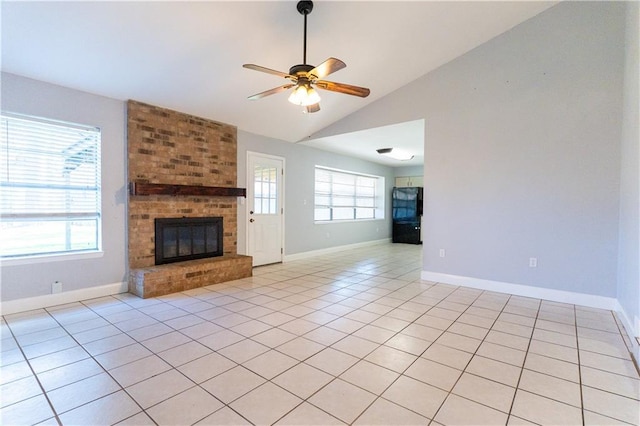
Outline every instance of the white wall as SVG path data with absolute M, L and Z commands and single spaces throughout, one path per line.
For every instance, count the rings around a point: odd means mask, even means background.
M 592 295 L 609 300 L 616 297 L 618 233 L 624 22 L 624 4 L 604 2 L 563 2 L 311 137 L 319 137 L 425 118 L 425 212 L 424 271 L 433 275 L 513 284 Z M 529 268 L 529 257 L 538 258 L 538 268 Z M 446 248 L 446 258 L 439 258 L 439 248 Z
M 127 248 L 126 237 L 126 196 L 125 106 L 123 102 L 70 89 L 2 72 L 2 110 L 6 111 L 43 117 L 100 127 L 102 137 L 102 239 L 103 253 L 101 257 L 76 260 L 45 262 L 34 260 L 28 264 L 14 265 L 3 263 L 1 273 L 1 301 L 7 301 L 51 294 L 51 284 L 57 280 L 62 282 L 64 291 L 80 290 L 104 285 L 119 284 L 126 281 Z
M 640 25 L 640 4 L 636 2 L 627 2 L 626 38 L 625 42 L 626 50 L 624 80 L 624 100 L 621 163 L 621 184 L 618 279 L 618 288 L 617 297 L 626 315 L 627 328 L 635 336 L 640 336 L 640 223 L 640 136 L 639 125 L 640 121 L 639 58 L 640 45 L 639 41 Z M 636 352 L 636 359 L 640 359 L 640 353 Z
M 381 220 L 327 224 L 314 224 L 314 167 L 317 165 L 376 175 L 385 177 L 387 200 L 390 196 L 394 181 L 393 169 L 382 165 L 265 137 L 238 130 L 238 187 L 247 186 L 246 165 L 247 151 L 285 157 L 285 255 L 290 255 L 341 246 L 391 238 L 390 206 L 386 210 L 385 219 Z M 246 228 L 247 222 L 246 205 L 238 204 L 238 253 L 246 255 Z

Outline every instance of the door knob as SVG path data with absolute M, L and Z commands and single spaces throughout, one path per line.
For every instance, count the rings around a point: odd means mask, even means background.
M 252 215 L 255 213 L 252 211 L 251 211 L 248 213 Z
M 250 222 L 253 223 L 254 221 L 253 217 L 252 219 L 251 217 Z

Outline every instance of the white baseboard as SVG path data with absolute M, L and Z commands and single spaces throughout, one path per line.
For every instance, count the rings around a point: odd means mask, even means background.
M 287 262 L 296 260 L 300 260 L 310 258 L 321 255 L 330 254 L 347 250 L 382 244 L 386 244 L 391 242 L 391 238 L 384 238 L 386 239 L 374 240 L 365 242 L 339 246 L 322 249 L 287 255 L 283 256 L 283 262 Z
M 128 282 L 118 282 L 114 283 L 82 289 L 21 299 L 0 302 L 0 315 L 6 315 L 53 306 L 86 300 L 94 298 L 123 293 L 128 291 Z
M 421 280 L 438 282 L 491 291 L 547 300 L 609 310 L 616 310 L 619 302 L 614 298 L 545 288 L 487 280 L 470 277 L 460 276 L 427 271 L 421 271 Z
M 615 309 L 622 324 L 626 331 L 631 342 L 632 347 L 630 349 L 632 353 L 635 358 L 636 362 L 640 364 L 640 345 L 637 339 L 638 336 L 640 336 L 640 325 L 637 319 L 635 324 L 630 319 L 620 303 L 616 301 L 617 305 Z

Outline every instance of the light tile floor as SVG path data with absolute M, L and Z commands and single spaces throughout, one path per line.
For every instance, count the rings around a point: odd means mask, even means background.
M 639 377 L 612 312 L 435 283 L 420 281 L 421 246 L 382 245 L 255 269 L 254 277 L 148 300 L 125 294 L 6 316 L 1 323 L 0 415 L 2 424 L 130 424 L 273 424 L 298 425 L 381 424 L 484 425 L 493 424 L 606 425 L 639 423 Z

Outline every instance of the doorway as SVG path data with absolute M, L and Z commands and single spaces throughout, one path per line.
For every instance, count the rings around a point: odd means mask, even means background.
M 284 221 L 284 158 L 255 152 L 247 152 L 247 244 L 248 254 L 253 257 L 253 267 L 257 266 L 282 262 L 284 249 L 283 227 Z

